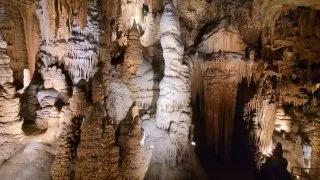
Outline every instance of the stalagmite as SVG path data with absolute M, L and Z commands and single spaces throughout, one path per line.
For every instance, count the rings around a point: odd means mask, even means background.
M 10 59 L 4 52 L 6 48 L 6 43 L 1 37 L 1 32 L 0 35 L 0 69 L 2 75 L 0 79 L 0 134 L 2 135 L 0 139 L 0 165 L 6 160 L 12 156 L 23 144 L 24 138 L 25 138 L 22 131 L 22 121 L 20 121 L 19 113 L 20 109 L 20 104 L 19 99 L 16 95 L 16 91 L 12 84 L 13 80 L 13 76 L 12 71 L 9 65 Z
M 73 92 L 73 94 L 71 98 L 70 99 L 70 108 L 73 114 L 73 116 L 86 116 L 88 111 L 87 102 L 87 95 L 86 91 L 82 88 L 74 87 Z
M 136 112 L 133 108 L 138 106 L 133 106 L 131 110 L 131 116 L 121 124 L 120 129 L 120 136 L 118 140 L 121 150 L 121 155 L 122 159 L 120 165 L 120 177 L 123 179 L 133 179 L 140 180 L 144 179 L 144 177 L 148 168 L 151 157 L 151 151 L 146 147 L 143 144 L 144 131 L 141 129 L 140 118 L 139 114 L 136 114 Z
M 0 179 L 196 179 L 254 179 L 257 171 L 263 171 L 265 164 L 274 158 L 284 162 L 272 172 L 282 171 L 288 175 L 292 167 L 303 168 L 303 175 L 312 175 L 314 170 L 309 168 L 319 168 L 320 70 L 320 0 L 314 0 L 163 0 L 0 0 Z M 241 173 L 232 173 L 234 164 Z
M 77 158 L 75 170 L 76 174 L 75 179 L 113 179 L 117 177 L 119 173 L 118 168 L 119 159 L 120 153 L 119 147 L 115 143 L 115 130 L 112 124 L 109 124 L 106 116 L 106 112 L 100 102 L 96 102 L 93 106 L 91 111 L 88 116 L 84 121 L 81 127 L 82 131 L 81 132 L 80 143 L 77 150 Z
M 155 107 L 155 102 L 153 102 L 154 94 L 153 96 L 155 90 L 157 86 L 153 79 L 154 79 L 153 71 L 152 66 L 149 62 L 144 59 L 142 52 L 142 47 L 140 43 L 140 34 L 138 28 L 136 24 L 134 24 L 129 34 L 128 47 L 124 56 L 124 61 L 122 67 L 122 78 L 132 93 L 132 99 L 137 102 L 140 108 L 147 110 L 151 108 L 151 107 Z
M 54 161 L 51 168 L 51 175 L 54 180 L 57 179 L 70 179 L 70 175 L 72 167 L 72 162 L 75 157 L 74 153 L 76 149 L 75 142 L 76 144 L 76 124 L 72 116 L 72 112 L 70 108 L 71 107 L 65 106 L 62 110 L 60 117 L 60 124 L 59 126 L 60 132 L 57 138 L 58 138 L 57 143 L 57 153 Z

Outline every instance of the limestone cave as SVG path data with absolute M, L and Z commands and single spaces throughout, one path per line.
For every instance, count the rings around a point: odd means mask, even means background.
M 320 0 L 0 0 L 0 180 L 212 180 L 320 180 Z

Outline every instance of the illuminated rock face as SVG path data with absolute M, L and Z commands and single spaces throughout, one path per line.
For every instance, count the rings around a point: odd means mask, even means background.
M 164 154 L 166 161 L 171 162 L 173 166 L 179 161 L 180 161 L 188 144 L 189 129 L 191 125 L 190 90 L 190 84 L 189 80 L 190 76 L 187 66 L 183 64 L 183 51 L 184 53 L 183 45 L 180 38 L 181 38 L 180 23 L 178 17 L 177 11 L 172 4 L 167 4 L 165 7 L 164 13 L 161 19 L 160 26 L 161 45 L 162 45 L 165 64 L 164 72 L 164 76 L 160 84 L 160 95 L 157 104 L 156 124 L 161 129 L 167 130 L 169 132 L 170 140 L 176 147 L 172 149 L 170 153 Z
M 318 0 L 289 0 L 279 1 L 257 0 L 223 0 L 217 1 L 199 0 L 76 0 L 0 0 L 0 177 L 22 177 L 33 180 L 35 176 L 57 179 L 206 179 L 203 165 L 216 163 L 218 159 L 232 162 L 235 155 L 233 148 L 237 142 L 237 132 L 246 132 L 245 144 L 249 147 L 248 154 L 254 157 L 252 173 L 259 168 L 273 151 L 276 143 L 282 143 L 283 155 L 288 161 L 288 169 L 295 166 L 307 168 L 319 168 L 320 70 L 318 63 L 320 58 L 320 5 Z M 5 171 L 29 154 L 34 161 L 40 160 L 32 176 L 18 169 L 31 165 L 24 162 L 15 170 Z M 249 90 L 242 93 L 245 85 Z M 240 121 L 243 127 L 237 126 Z

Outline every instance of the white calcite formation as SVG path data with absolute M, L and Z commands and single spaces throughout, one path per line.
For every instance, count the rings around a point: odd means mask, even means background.
M 108 86 L 106 92 L 107 95 L 105 101 L 107 111 L 108 115 L 112 120 L 116 124 L 120 124 L 120 123 L 126 116 L 133 102 L 131 95 L 131 91 L 120 81 L 116 81 L 118 82 L 111 82 Z
M 56 90 L 64 101 L 66 101 L 68 98 L 68 89 L 66 81 L 65 75 L 63 74 L 61 69 L 56 67 L 57 66 L 54 66 L 47 69 L 44 68 L 41 73 L 44 80 L 44 84 L 43 84 L 45 89 L 49 89 L 52 88 Z
M 96 73 L 99 60 L 100 51 L 97 45 L 99 44 L 101 32 L 102 32 L 97 19 L 98 13 L 97 2 L 92 2 L 88 4 L 88 1 L 84 1 L 79 4 L 75 1 L 66 2 L 58 1 L 56 5 L 52 0 L 47 1 L 40 1 L 40 7 L 37 11 L 37 14 L 40 20 L 42 39 L 46 42 L 41 47 L 49 56 L 50 60 L 42 58 L 43 64 L 47 67 L 55 62 L 64 63 L 65 66 L 74 84 L 76 84 L 82 79 L 88 81 Z M 77 15 L 75 19 L 70 19 L 68 12 L 70 10 Z M 60 11 L 58 12 L 54 11 L 57 7 Z M 71 7 L 71 10 L 66 8 Z M 56 17 L 59 23 L 56 22 Z M 73 8 L 82 8 L 80 9 L 75 9 Z
M 0 177 L 6 179 L 206 179 L 198 155 L 204 166 L 215 164 L 218 158 L 227 160 L 239 155 L 230 147 L 245 148 L 254 156 L 257 169 L 273 151 L 275 144 L 281 142 L 284 152 L 283 156 L 288 160 L 288 167 L 319 168 L 319 106 L 320 91 L 319 87 L 320 27 L 320 0 L 223 0 L 219 1 L 205 0 L 0 0 L 0 165 Z M 242 133 L 247 147 L 238 147 L 237 133 L 248 130 L 248 134 Z M 32 170 L 28 170 L 31 163 L 36 163 Z M 216 179 L 215 172 L 207 179 Z M 17 164 L 20 159 L 29 161 Z M 313 173 L 307 168 L 304 173 Z
M 169 131 L 169 135 L 172 143 L 176 145 L 176 149 L 172 150 L 165 155 L 167 159 L 172 159 L 168 161 L 178 162 L 178 158 L 181 159 L 188 144 L 189 129 L 191 125 L 191 118 L 190 95 L 191 89 L 189 69 L 187 65 L 183 64 L 183 58 L 184 48 L 180 38 L 181 34 L 178 14 L 173 5 L 169 3 L 165 6 L 165 10 L 161 19 L 160 25 L 161 43 L 163 50 L 163 54 L 165 62 L 164 76 L 160 83 L 160 95 L 157 104 L 156 122 L 158 127 Z
M 81 27 L 81 23 L 73 23 L 71 30 L 71 35 L 67 44 L 68 48 L 68 55 L 64 59 L 66 67 L 68 70 L 71 78 L 74 84 L 77 84 L 79 80 L 83 79 L 87 81 L 97 72 L 97 65 L 99 61 L 99 50 L 97 46 L 99 44 L 101 29 L 97 20 L 98 15 L 97 11 L 98 11 L 96 3 L 91 3 L 88 9 L 88 18 L 85 26 Z

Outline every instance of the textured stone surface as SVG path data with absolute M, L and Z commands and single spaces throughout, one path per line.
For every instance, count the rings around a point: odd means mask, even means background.
M 117 177 L 119 173 L 118 166 L 120 154 L 119 151 L 119 147 L 115 143 L 115 130 L 112 124 L 108 124 L 106 121 L 106 112 L 103 107 L 101 103 L 98 102 L 93 105 L 91 112 L 89 112 L 88 118 L 84 120 L 81 133 L 79 145 L 77 149 L 77 158 L 75 170 L 75 175 L 76 179 L 113 179 Z
M 75 122 L 72 117 L 72 112 L 69 107 L 65 106 L 67 107 L 63 107 L 60 118 L 59 130 L 56 150 L 57 152 L 54 159 L 50 172 L 52 179 L 70 179 L 70 173 L 72 168 L 73 160 L 75 157 L 75 153 L 76 149 L 75 145 L 76 141 L 76 127 L 77 129 Z
M 144 141 L 144 131 L 141 127 L 139 113 L 137 116 L 133 108 L 137 106 L 133 106 L 131 110 L 131 114 L 132 116 L 128 116 L 126 120 L 120 125 L 120 135 L 118 140 L 121 150 L 120 173 L 120 177 L 123 179 L 144 179 L 146 173 L 149 166 L 150 159 L 152 154 L 149 148 L 143 145 Z M 133 115 L 135 117 L 133 120 Z
M 195 152 L 209 152 L 205 155 L 213 164 L 218 161 L 206 155 L 212 154 L 228 159 L 234 139 L 233 133 L 241 128 L 247 128 L 250 143 L 248 153 L 255 157 L 254 165 L 258 168 L 272 151 L 274 144 L 281 141 L 284 149 L 284 157 L 288 159 L 288 167 L 297 166 L 308 168 L 319 166 L 318 138 L 319 104 L 320 95 L 319 82 L 320 33 L 319 0 L 285 0 L 281 1 L 259 0 L 221 0 L 217 1 L 201 0 L 65 0 L 1 0 L 0 6 L 0 164 L 11 156 L 25 143 L 23 139 L 49 144 L 57 151 L 51 171 L 52 179 L 144 179 L 204 179 L 202 169 Z M 47 179 L 51 158 L 44 151 L 34 158 L 33 154 L 16 153 L 22 159 L 29 155 L 37 160 L 43 156 L 33 174 L 22 175 L 25 169 L 16 176 L 28 179 Z M 243 96 L 249 96 L 244 101 L 239 93 L 245 84 L 249 86 Z M 16 173 L 18 169 L 7 171 L 6 178 Z M 236 121 L 244 123 L 244 127 L 233 126 Z M 44 146 L 37 144 L 35 149 L 44 150 Z M 16 156 L 10 164 L 6 168 L 15 164 Z M 140 120 L 145 121 L 141 130 Z M 29 163 L 23 163 L 22 168 Z
M 133 101 L 131 97 L 131 91 L 121 82 L 113 82 L 107 87 L 107 91 L 106 89 L 108 95 L 106 99 L 106 107 L 108 114 L 109 117 L 113 120 L 115 124 L 119 124 L 126 116 L 133 102 Z
M 170 150 L 172 151 L 165 156 L 169 156 L 174 165 L 183 155 L 188 142 L 189 129 L 191 124 L 191 115 L 190 100 L 191 85 L 189 81 L 190 75 L 188 71 L 188 66 L 183 64 L 183 51 L 184 53 L 183 45 L 180 38 L 181 34 L 179 21 L 177 11 L 173 5 L 169 3 L 165 6 L 165 10 L 161 19 L 160 26 L 160 31 L 161 43 L 163 50 L 163 54 L 165 63 L 164 76 L 160 83 L 160 95 L 157 104 L 157 113 L 155 119 L 158 127 L 169 131 L 169 135 L 172 143 L 176 144 L 176 149 Z

